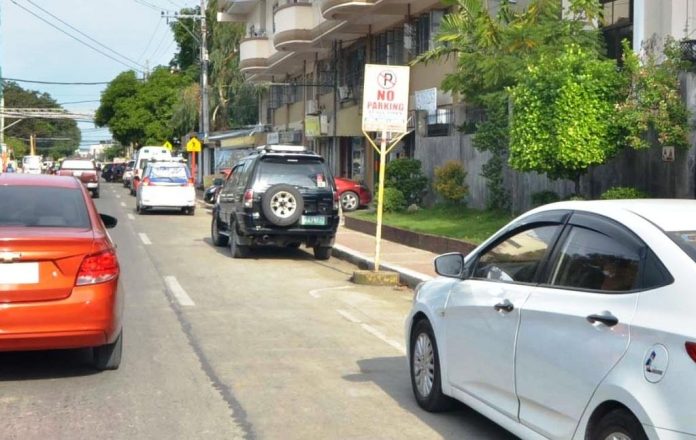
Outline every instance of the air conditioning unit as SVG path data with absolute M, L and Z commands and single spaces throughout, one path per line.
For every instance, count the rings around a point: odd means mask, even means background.
M 320 134 L 322 135 L 326 135 L 330 134 L 329 131 L 329 120 L 327 115 L 321 115 L 320 118 Z
M 338 89 L 338 96 L 340 101 L 344 101 L 348 100 L 352 98 L 352 91 L 350 87 L 348 86 L 339 86 Z
M 317 100 L 307 100 L 306 103 L 306 114 L 309 115 L 315 115 L 320 113 L 319 105 L 318 104 Z

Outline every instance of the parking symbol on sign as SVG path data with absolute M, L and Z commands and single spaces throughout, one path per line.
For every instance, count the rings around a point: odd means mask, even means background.
M 378 83 L 381 88 L 385 89 L 389 89 L 393 88 L 396 84 L 396 75 L 391 70 L 386 70 L 379 73 L 378 78 Z

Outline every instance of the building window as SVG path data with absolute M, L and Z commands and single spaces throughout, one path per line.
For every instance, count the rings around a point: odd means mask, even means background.
M 404 64 L 404 29 L 393 29 L 373 37 L 372 46 L 372 62 L 378 64 L 399 65 Z
M 318 77 L 318 82 L 320 85 L 318 88 L 318 94 L 323 95 L 333 93 L 334 89 L 334 72 L 334 64 L 329 60 L 319 61 L 318 70 L 319 70 Z
M 627 39 L 631 44 L 633 37 L 633 0 L 601 0 L 603 8 L 603 20 L 601 28 L 606 42 L 607 50 L 607 56 L 613 59 L 621 60 L 622 54 L 622 40 Z
M 268 103 L 269 109 L 275 109 L 280 107 L 283 103 L 282 99 L 283 95 L 283 86 L 278 85 L 274 85 L 270 87 L 269 105 Z
M 412 56 L 417 56 L 435 47 L 435 40 L 439 32 L 440 26 L 445 13 L 445 10 L 433 10 L 418 17 L 411 26 L 407 26 L 407 30 L 411 33 L 412 42 L 406 45 L 410 48 Z
M 435 113 L 427 116 L 427 137 L 451 136 L 454 131 L 454 110 L 450 107 L 442 107 L 437 109 Z
M 364 76 L 364 66 L 366 62 L 366 49 L 364 44 L 354 49 L 344 52 L 341 58 L 342 67 L 339 77 L 340 81 L 339 94 L 339 98 L 342 102 L 351 99 L 356 100 L 362 98 L 362 92 Z

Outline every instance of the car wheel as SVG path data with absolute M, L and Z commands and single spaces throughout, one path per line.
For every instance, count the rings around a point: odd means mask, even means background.
M 341 201 L 342 209 L 347 212 L 354 211 L 359 207 L 359 196 L 355 192 L 349 191 L 345 191 L 341 196 Z
M 412 387 L 418 405 L 429 412 L 437 412 L 449 410 L 454 406 L 455 401 L 442 393 L 441 382 L 441 372 L 436 342 L 431 325 L 428 320 L 424 319 L 416 323 L 411 335 L 410 350 L 410 372 Z
M 332 247 L 325 247 L 315 246 L 314 249 L 314 253 L 315 259 L 320 260 L 327 260 L 330 258 L 332 251 Z
M 239 244 L 239 237 L 235 225 L 230 225 L 231 235 L 230 233 L 229 242 L 231 254 L 233 258 L 245 258 L 249 256 L 250 250 L 249 246 Z
M 299 242 L 291 242 L 286 245 L 286 247 L 293 249 L 298 249 L 301 245 L 301 243 Z
M 113 343 L 100 346 L 93 348 L 93 355 L 94 367 L 99 370 L 114 370 L 119 368 L 122 354 L 122 350 L 123 332 L 121 331 L 116 339 Z
M 189 207 L 187 210 L 187 214 L 191 216 L 194 216 L 195 214 L 195 207 Z
M 298 190 L 292 186 L 284 184 L 270 186 L 262 198 L 262 211 L 268 221 L 277 226 L 290 226 L 298 221 L 304 210 L 304 201 L 302 196 Z
M 99 195 L 99 190 L 94 190 L 92 194 L 92 197 L 95 198 L 99 198 L 100 194 Z
M 211 224 L 211 237 L 212 241 L 215 246 L 223 246 L 228 245 L 229 241 L 229 237 L 220 234 L 219 229 L 219 221 L 217 213 L 213 213 Z
M 647 437 L 639 421 L 628 411 L 624 409 L 616 409 L 605 415 L 598 423 L 592 431 L 594 433 L 590 437 L 591 440 L 647 440 Z

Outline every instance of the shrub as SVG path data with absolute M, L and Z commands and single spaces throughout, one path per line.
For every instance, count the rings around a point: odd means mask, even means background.
M 387 164 L 385 171 L 385 187 L 394 188 L 400 191 L 406 200 L 407 204 L 421 204 L 422 197 L 427 187 L 427 178 L 423 174 L 420 161 L 415 159 L 397 159 Z
M 635 188 L 629 187 L 611 187 L 600 196 L 600 199 L 604 200 L 617 199 L 632 199 L 647 198 L 648 196 L 646 193 Z
M 397 189 L 392 187 L 384 188 L 383 198 L 384 196 L 383 207 L 384 212 L 396 212 L 401 211 L 407 206 L 406 200 L 403 193 Z
M 441 167 L 435 167 L 435 177 L 434 188 L 447 202 L 458 203 L 462 201 L 468 194 L 468 187 L 464 182 L 467 174 L 460 162 L 452 160 L 447 162 Z
M 531 195 L 532 205 L 535 206 L 539 206 L 559 201 L 560 199 L 559 195 L 555 191 L 546 190 L 544 191 L 536 192 Z

